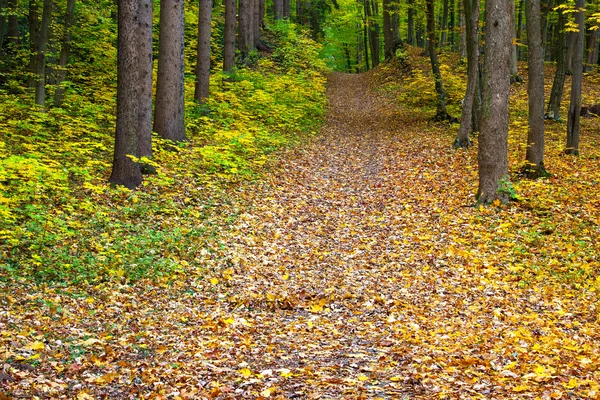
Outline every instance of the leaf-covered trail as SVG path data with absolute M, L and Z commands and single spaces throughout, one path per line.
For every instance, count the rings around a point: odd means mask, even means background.
M 427 125 L 425 119 L 393 105 L 389 99 L 372 91 L 372 75 L 334 74 L 328 82 L 329 114 L 321 134 L 308 144 L 283 155 L 279 167 L 261 184 L 237 193 L 250 202 L 231 228 L 222 232 L 221 245 L 209 248 L 179 277 L 160 284 L 142 281 L 134 285 L 101 284 L 82 293 L 54 287 L 19 291 L 0 301 L 7 311 L 0 323 L 5 359 L 40 358 L 34 370 L 14 361 L 9 368 L 11 380 L 0 375 L 0 385 L 18 394 L 71 398 L 272 398 L 328 399 L 385 398 L 521 398 L 525 396 L 596 398 L 600 376 L 596 289 L 577 289 L 544 276 L 529 275 L 525 265 L 541 262 L 553 251 L 543 242 L 555 240 L 550 232 L 530 243 L 520 232 L 545 217 L 515 206 L 502 211 L 465 208 L 475 185 L 474 152 L 451 150 L 452 132 Z M 562 228 L 558 219 L 553 229 L 558 233 Z

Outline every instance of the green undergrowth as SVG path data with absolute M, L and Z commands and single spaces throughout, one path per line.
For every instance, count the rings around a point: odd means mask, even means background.
M 0 279 L 26 279 L 67 284 L 81 282 L 168 277 L 200 264 L 203 256 L 217 245 L 220 231 L 234 220 L 244 200 L 235 193 L 261 175 L 275 150 L 301 142 L 318 130 L 325 105 L 323 66 L 318 59 L 318 45 L 296 30 L 292 24 L 279 23 L 265 33 L 273 52 L 252 55 L 250 63 L 228 74 L 215 71 L 212 77 L 210 100 L 203 107 L 194 102 L 192 65 L 186 65 L 186 120 L 189 142 L 174 144 L 155 137 L 153 144 L 158 173 L 146 177 L 142 187 L 134 191 L 106 184 L 111 168 L 115 120 L 115 68 L 105 68 L 101 77 L 95 64 L 76 63 L 71 86 L 64 106 L 43 112 L 31 103 L 31 94 L 3 86 L 0 90 Z M 95 47 L 101 52 L 103 65 L 116 65 L 116 52 L 109 45 L 111 37 L 107 35 L 106 41 Z

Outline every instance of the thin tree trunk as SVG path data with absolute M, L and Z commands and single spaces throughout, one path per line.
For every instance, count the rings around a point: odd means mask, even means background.
M 456 15 L 455 8 L 455 0 L 450 0 L 449 18 L 449 42 L 451 50 L 452 51 L 456 51 L 455 40 L 455 13 Z
M 567 129 L 567 142 L 565 152 L 566 154 L 579 155 L 579 147 L 580 113 L 582 94 L 583 59 L 584 37 L 585 33 L 584 14 L 585 0 L 576 0 L 576 9 L 580 11 L 575 13 L 575 23 L 579 26 L 579 30 L 576 34 L 573 52 L 573 66 L 572 83 L 570 105 L 568 114 Z
M 519 82 L 523 82 L 522 77 L 518 74 L 517 54 L 516 33 L 516 29 L 515 12 L 516 14 L 515 0 L 510 0 L 511 8 L 511 21 L 512 43 L 511 50 L 511 58 L 510 71 L 511 83 Z
M 357 59 L 356 68 L 356 72 L 359 73 L 361 72 L 361 69 L 363 57 L 363 40 L 360 33 L 361 27 L 362 26 L 358 25 L 359 31 L 358 29 L 357 40 L 357 56 L 356 61 Z
M 274 4 L 274 16 L 275 20 L 278 20 L 283 18 L 283 8 L 284 8 L 283 4 L 284 0 L 273 0 Z
M 568 51 L 566 68 L 566 72 L 569 76 L 573 74 L 574 49 L 576 48 L 577 34 L 578 33 L 572 32 L 567 32 L 568 44 L 569 42 Z
M 368 36 L 370 48 L 371 56 L 371 63 L 373 68 L 377 67 L 379 63 L 379 26 L 375 18 L 377 14 L 376 3 L 371 0 L 364 0 L 365 15 L 367 20 L 368 28 Z
M 479 186 L 477 194 L 477 199 L 480 204 L 488 204 L 497 199 L 504 203 L 510 201 L 512 192 L 508 174 L 507 148 L 508 144 L 508 104 L 510 89 L 511 40 L 514 34 L 514 26 L 511 22 L 511 5 L 505 0 L 487 0 L 485 24 L 486 53 L 484 59 L 484 77 L 483 110 L 479 140 L 478 162 L 479 168 Z
M 462 6 L 463 2 L 459 0 L 459 15 L 460 35 L 459 48 L 460 56 L 461 60 L 462 60 L 468 57 L 467 48 L 466 20 L 464 7 Z
M 542 43 L 544 47 L 544 52 L 547 56 L 551 53 L 548 49 L 548 42 L 547 38 L 548 36 L 548 32 L 550 25 L 548 22 L 548 16 L 553 7 L 553 0 L 542 0 L 541 6 L 542 20 Z
M 35 88 L 35 103 L 45 108 L 45 97 L 46 93 L 45 89 L 46 81 L 46 52 L 48 45 L 50 29 L 50 21 L 52 13 L 52 0 L 44 0 L 43 5 L 42 17 L 41 24 L 35 36 L 35 41 L 33 45 L 35 52 L 32 56 L 35 60 L 32 65 L 33 80 L 32 81 Z
M 199 0 L 198 32 L 196 70 L 196 81 L 194 99 L 200 103 L 204 103 L 209 96 L 210 74 L 210 50 L 211 28 L 212 0 Z
M 4 54 L 3 53 L 4 41 L 5 41 L 6 21 L 5 13 L 7 6 L 7 1 L 5 0 L 0 0 L 0 55 Z
M 260 27 L 261 23 L 260 12 L 261 8 L 260 4 L 260 0 L 254 0 L 253 23 L 253 33 L 252 48 L 256 48 L 260 40 Z M 289 18 L 289 7 L 288 10 L 288 16 L 284 18 Z
M 8 9 L 10 13 L 8 17 L 8 29 L 7 34 L 8 42 L 14 45 L 18 44 L 20 40 L 18 25 L 18 18 L 17 14 L 18 8 L 18 0 L 8 0 Z
M 366 17 L 366 15 L 363 22 L 363 32 L 364 50 L 365 64 L 366 70 L 364 71 L 368 71 L 370 70 L 369 49 L 369 34 L 368 21 Z
M 448 18 L 449 8 L 449 0 L 443 0 L 443 8 L 441 26 L 441 37 L 439 45 L 440 48 L 443 49 L 445 48 L 447 41 Z
M 175 141 L 186 141 L 184 119 L 184 0 L 161 0 L 158 66 L 155 110 L 154 121 L 154 130 L 163 138 Z
M 251 22 L 250 22 L 252 13 L 250 11 L 254 9 L 250 7 L 254 4 L 252 0 L 239 0 L 238 23 L 238 33 L 237 37 L 238 43 L 238 49 L 241 53 L 242 59 L 246 59 L 251 49 L 251 46 L 248 40 L 250 33 L 248 32 L 251 28 Z
M 598 30 L 591 30 L 589 34 L 587 45 L 587 55 L 585 69 L 586 72 L 592 71 L 595 68 L 598 61 L 598 39 L 597 41 L 598 34 Z
M 109 182 L 132 189 L 140 185 L 142 181 L 142 176 L 139 164 L 132 160 L 128 155 L 137 155 L 138 149 L 138 121 L 139 103 L 137 86 L 138 80 L 138 67 L 137 26 L 136 22 L 139 4 L 139 0 L 120 0 L 118 8 L 118 67 L 117 108 L 115 142 L 113 167 Z
M 470 146 L 469 134 L 472 126 L 473 108 L 479 77 L 479 41 L 478 26 L 480 7 L 479 0 L 463 0 L 464 5 L 467 40 L 468 68 L 468 77 L 466 93 L 464 99 L 460 126 L 458 134 L 454 142 L 454 147 L 466 148 Z
M 400 23 L 399 6 L 398 1 L 391 1 L 390 5 L 391 5 L 390 13 L 392 34 L 393 47 L 393 51 L 394 55 L 398 48 L 402 46 L 402 41 L 400 35 Z
M 30 53 L 29 58 L 29 71 L 30 75 L 28 81 L 28 86 L 31 88 L 35 88 L 37 79 L 36 75 L 38 70 L 37 63 L 38 58 L 37 57 L 39 39 L 38 41 L 40 27 L 39 26 L 39 0 L 30 0 L 28 12 L 29 42 Z
M 434 118 L 436 120 L 447 120 L 451 119 L 446 111 L 445 92 L 443 88 L 442 78 L 435 48 L 435 43 L 436 39 L 435 28 L 434 0 L 426 0 L 427 16 L 428 44 L 433 75 L 434 75 L 435 89 L 438 97 L 436 114 Z
M 225 10 L 224 39 L 223 62 L 223 69 L 225 72 L 229 72 L 235 67 L 235 57 L 236 13 L 236 0 L 224 0 Z
M 392 29 L 391 16 L 391 0 L 383 0 L 383 25 L 384 47 L 384 57 L 385 61 L 389 61 L 393 57 L 394 49 L 394 42 Z
M 283 4 L 282 13 L 284 19 L 288 19 L 290 18 L 290 14 L 291 4 L 290 0 L 283 0 Z
M 152 35 L 153 21 L 153 0 L 138 0 L 137 37 L 138 78 L 137 89 L 138 109 L 138 157 L 151 159 L 153 155 L 152 148 L 152 107 L 153 73 L 153 39 Z M 156 173 L 155 167 L 141 161 L 140 166 L 142 174 Z
M 407 23 L 408 35 L 407 39 L 408 43 L 412 46 L 416 46 L 415 29 L 415 13 L 414 6 L 415 8 L 414 1 L 416 0 L 408 0 L 408 8 Z
M 557 56 L 556 69 L 546 114 L 546 118 L 556 120 L 560 120 L 560 109 L 563 93 L 567 63 L 567 58 L 569 54 L 568 49 L 567 33 L 564 30 L 564 26 L 566 21 L 566 16 L 560 9 L 559 12 L 558 25 L 563 27 L 563 29 L 559 30 L 556 50 L 557 48 Z
M 518 16 L 517 21 L 517 25 L 516 40 L 518 44 L 522 44 L 522 40 L 523 14 L 524 4 L 525 0 L 520 0 L 519 3 Z M 517 46 L 517 59 L 521 61 L 521 54 L 522 54 L 520 46 Z
M 529 179 L 534 179 L 547 175 L 544 165 L 544 61 L 543 48 L 541 40 L 541 19 L 540 0 L 527 0 L 526 14 L 528 53 L 528 79 L 529 127 L 527 140 L 526 161 L 525 172 Z
M 64 27 L 64 31 L 59 59 L 59 64 L 56 81 L 56 89 L 54 95 L 54 107 L 61 107 L 64 99 L 65 92 L 65 88 L 61 83 L 66 79 L 67 71 L 67 66 L 71 51 L 71 31 L 74 20 L 75 0 L 67 0 Z
M 350 52 L 349 47 L 347 43 L 345 43 L 343 44 L 344 52 L 346 57 L 347 65 L 347 71 L 348 73 L 352 73 L 352 69 Z

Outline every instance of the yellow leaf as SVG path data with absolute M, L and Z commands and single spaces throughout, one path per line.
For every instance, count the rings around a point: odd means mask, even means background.
M 220 281 L 216 278 L 211 278 L 210 281 L 213 285 L 215 285 Z
M 364 381 L 368 380 L 368 377 L 362 374 L 358 376 L 358 380 L 360 381 Z
M 287 378 L 293 376 L 293 374 L 290 370 L 286 368 L 283 368 L 279 370 L 278 371 L 282 377 Z
M 44 349 L 45 346 L 43 342 L 37 341 L 35 342 L 33 342 L 25 346 L 26 349 L 33 350 L 40 350 Z
M 230 317 L 231 318 L 223 319 L 222 322 L 224 322 L 224 323 L 229 325 L 235 323 L 235 319 Z
M 86 301 L 88 304 L 92 304 L 95 301 L 94 298 L 90 297 L 88 297 L 87 296 Z
M 89 338 L 81 343 L 81 345 L 85 346 L 89 346 L 97 343 L 101 343 L 101 340 L 94 338 Z
M 389 380 L 393 382 L 397 382 L 401 380 L 402 379 L 398 376 L 392 376 L 394 377 L 390 377 Z
M 35 354 L 27 358 L 26 360 L 34 360 L 39 358 L 40 356 L 40 354 L 38 353 Z
M 527 385 L 519 385 L 515 387 L 514 386 L 513 391 L 517 392 L 521 392 L 524 391 L 529 390 L 530 387 Z
M 283 280 L 288 280 L 289 279 L 289 275 L 287 274 L 286 274 L 282 276 Z
M 322 311 L 323 310 L 323 306 L 319 304 L 314 304 L 310 306 L 310 311 L 314 313 L 317 313 Z
M 94 397 L 93 397 L 87 393 L 82 391 L 77 394 L 77 400 L 94 400 Z
M 271 389 L 267 389 L 263 390 L 260 394 L 261 396 L 266 397 L 270 397 L 271 395 Z
M 247 368 L 244 368 L 237 371 L 245 378 L 248 378 L 252 376 L 252 372 L 251 370 Z
M 575 388 L 579 386 L 578 380 L 575 378 L 571 378 L 567 384 L 566 383 L 566 388 L 571 389 Z

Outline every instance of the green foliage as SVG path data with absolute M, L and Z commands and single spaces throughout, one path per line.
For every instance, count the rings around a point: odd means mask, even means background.
M 100 5 L 80 4 L 74 35 L 74 60 L 69 73 L 69 88 L 64 106 L 42 112 L 32 103 L 30 93 L 13 89 L 23 87 L 17 74 L 0 87 L 0 280 L 23 277 L 56 282 L 96 282 L 106 280 L 129 280 L 175 276 L 217 244 L 218 231 L 235 219 L 237 212 L 227 193 L 230 188 L 259 174 L 273 151 L 305 139 L 318 129 L 325 106 L 323 65 L 317 58 L 319 47 L 290 24 L 275 24 L 272 33 L 267 33 L 274 52 L 269 58 L 257 53 L 256 63 L 252 67 L 236 69 L 230 76 L 216 71 L 212 77 L 211 97 L 206 105 L 200 106 L 193 100 L 192 59 L 186 58 L 186 125 L 190 142 L 174 143 L 153 137 L 153 150 L 157 174 L 147 176 L 141 189 L 135 192 L 106 184 L 111 166 L 114 137 L 116 86 L 116 31 L 109 7 L 101 9 Z M 187 9 L 188 17 L 195 14 L 195 9 Z

